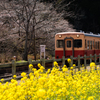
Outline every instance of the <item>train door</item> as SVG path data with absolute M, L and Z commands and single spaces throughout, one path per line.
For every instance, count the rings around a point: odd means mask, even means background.
M 64 48 L 64 56 L 67 58 L 71 57 L 69 56 L 74 56 L 74 49 L 73 42 L 73 38 L 65 38 L 64 43 L 65 41 L 64 45 L 65 43 Z

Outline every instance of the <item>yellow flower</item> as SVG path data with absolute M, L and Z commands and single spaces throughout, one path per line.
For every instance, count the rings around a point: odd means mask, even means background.
M 29 66 L 30 69 L 34 67 L 33 66 L 31 63 Z
M 63 68 L 63 72 L 69 71 L 68 70 L 68 68 Z
M 45 69 L 42 65 L 40 68 L 41 70 Z
M 14 80 L 16 77 L 16 75 L 13 75 Z
M 74 100 L 74 97 L 72 96 L 70 96 L 70 100 Z
M 29 75 L 31 77 L 33 75 L 32 71 Z
M 2 77 L 1 82 L 4 82 L 4 79 Z
M 84 64 L 82 64 L 82 67 L 84 67 Z
M 45 81 L 46 83 L 46 78 L 44 77 L 40 77 L 42 78 L 39 78 L 38 82 L 43 85 L 44 83 Z
M 39 75 L 38 71 L 36 71 L 35 70 L 34 75 L 38 77 Z
M 36 68 L 32 68 L 33 73 L 34 71 L 38 71 L 37 70 Z
M 28 80 L 27 79 L 26 75 L 25 77 L 21 78 L 22 81 Z
M 93 96 L 89 96 L 88 99 L 89 100 L 94 100 L 94 97 Z
M 17 80 L 11 79 L 11 83 L 13 83 Z
M 54 63 L 54 67 L 58 67 L 58 64 L 55 60 Z
M 46 73 L 47 74 L 51 73 L 50 72 L 50 69 L 48 69 Z
M 74 67 L 70 67 L 71 71 L 73 68 Z
M 99 78 L 100 74 L 100 70 L 97 70 L 93 69 L 93 72 L 87 71 L 89 70 L 83 71 L 78 71 L 77 69 L 75 75 L 73 71 L 74 66 L 70 67 L 71 71 L 70 69 L 69 71 L 65 64 L 64 67 L 63 65 L 62 71 L 57 68 L 58 64 L 56 61 L 55 64 L 56 67 L 54 67 L 50 70 L 49 68 L 46 73 L 42 73 L 40 72 L 44 71 L 44 67 L 42 65 L 38 70 L 34 68 L 31 69 L 35 72 L 33 73 L 29 73 L 29 77 L 26 76 L 28 75 L 24 72 L 21 73 L 22 78 L 20 79 L 22 80 L 18 81 L 14 79 L 11 80 L 11 82 L 6 82 L 4 85 L 3 82 L 0 82 L 0 100 L 37 100 L 67 100 L 65 99 L 72 100 L 82 100 L 80 99 L 89 100 L 98 100 L 100 99 L 99 97 L 100 89 L 99 91 L 100 85 L 100 80 Z M 1 79 L 1 81 L 4 81 L 4 79 Z M 15 77 L 16 77 L 16 75 L 12 76 Z M 93 66 L 95 65 L 90 65 Z M 67 71 L 69 72 L 66 72 Z
M 25 77 L 26 75 L 25 71 L 24 73 L 23 71 L 21 74 L 22 77 Z
M 45 69 L 42 65 L 40 68 L 40 72 L 43 72 L 44 68 Z M 38 71 L 39 71 L 39 70 L 38 69 Z
M 66 64 L 65 66 L 64 64 L 63 68 L 67 68 Z
M 74 67 L 77 65 L 73 64 L 73 68 Z
M 78 94 L 76 95 L 80 95 L 80 91 L 75 92 Z
M 44 89 L 39 89 L 37 92 L 37 97 L 42 98 L 45 96 L 46 92 Z
M 96 66 L 94 62 L 91 62 L 90 65 L 90 67 L 92 67 Z
M 71 59 L 69 58 L 67 60 L 69 64 L 71 61 Z
M 41 66 L 41 64 L 39 62 L 37 66 L 40 68 Z

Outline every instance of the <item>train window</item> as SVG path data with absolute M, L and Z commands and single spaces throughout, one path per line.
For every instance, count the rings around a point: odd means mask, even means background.
M 62 48 L 63 46 L 63 40 L 57 40 L 57 48 Z
M 78 48 L 82 47 L 82 40 L 80 39 L 75 39 L 74 42 L 74 47 L 77 47 Z
M 93 49 L 94 47 L 94 40 L 93 42 Z
M 71 47 L 71 41 L 67 41 L 67 47 Z
M 100 48 L 100 41 L 99 43 L 99 50 Z
M 87 49 L 89 49 L 89 41 L 87 41 Z
M 99 40 L 98 42 L 98 50 L 99 48 Z
M 92 49 L 92 41 L 90 41 L 90 49 Z
M 95 42 L 95 49 L 97 49 L 97 42 Z

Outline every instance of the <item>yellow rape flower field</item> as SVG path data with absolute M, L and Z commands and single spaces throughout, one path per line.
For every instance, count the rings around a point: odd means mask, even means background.
M 22 72 L 21 74 L 22 78 L 19 84 L 17 80 L 16 79 L 16 75 L 14 75 L 14 80 L 13 78 L 9 84 L 9 82 L 3 83 L 3 82 L 5 80 L 1 79 L 2 82 L 0 83 L 0 100 L 100 100 L 100 71 L 98 67 L 97 70 L 94 70 L 96 67 L 95 63 L 92 62 L 90 65 L 91 69 L 90 71 L 85 70 L 84 67 L 83 67 L 81 71 L 74 72 L 73 67 L 75 67 L 75 63 L 70 69 L 70 72 L 68 69 L 66 65 L 65 64 L 62 68 L 62 71 L 59 70 L 59 66 L 57 62 L 54 62 L 54 66 L 51 71 L 49 68 L 46 72 L 44 71 L 45 69 L 39 62 L 38 66 L 39 68 L 38 70 L 34 68 L 32 64 L 29 65 L 30 71 L 29 77 L 28 78 L 25 72 Z

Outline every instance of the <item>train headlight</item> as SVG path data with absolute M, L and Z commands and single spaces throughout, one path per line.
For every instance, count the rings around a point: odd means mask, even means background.
M 80 35 L 77 35 L 77 37 L 78 39 Z
M 59 39 L 60 38 L 63 36 L 59 35 Z

